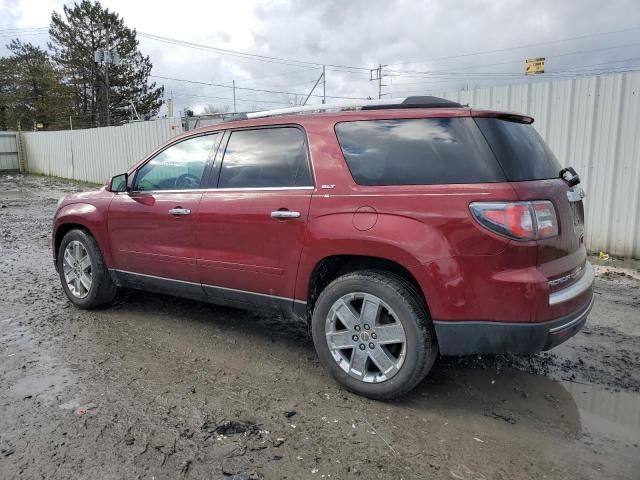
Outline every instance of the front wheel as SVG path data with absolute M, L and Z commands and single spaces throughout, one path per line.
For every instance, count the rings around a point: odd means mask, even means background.
M 79 229 L 74 229 L 65 234 L 58 251 L 57 264 L 59 274 L 63 288 L 70 301 L 80 308 L 87 309 L 98 308 L 110 304 L 116 296 L 117 287 L 111 278 L 96 240 L 88 233 Z
M 374 399 L 389 399 L 403 394 L 414 388 L 426 375 L 437 357 L 437 344 L 433 327 L 423 302 L 415 287 L 404 279 L 394 274 L 378 271 L 358 271 L 340 277 L 328 285 L 316 302 L 312 318 L 312 333 L 315 347 L 322 365 L 335 378 L 349 390 Z

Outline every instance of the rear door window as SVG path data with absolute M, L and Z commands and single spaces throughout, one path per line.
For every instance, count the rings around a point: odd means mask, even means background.
M 344 155 L 355 182 L 361 185 L 417 185 L 500 182 L 505 180 L 503 172 L 472 118 L 427 118 L 415 119 L 371 120 L 338 123 L 335 129 Z
M 475 118 L 476 122 L 489 144 L 509 181 L 524 181 L 557 178 L 562 167 L 553 153 L 532 125 L 496 118 Z
M 313 185 L 307 150 L 306 138 L 301 129 L 294 127 L 279 127 L 248 130 L 232 131 L 222 162 L 219 183 L 219 188 L 307 187 Z

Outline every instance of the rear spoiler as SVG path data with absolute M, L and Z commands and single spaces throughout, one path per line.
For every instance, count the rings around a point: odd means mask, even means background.
M 497 118 L 503 120 L 517 123 L 528 124 L 532 124 L 534 121 L 533 117 L 527 116 L 522 114 L 505 112 L 494 111 L 486 110 L 476 110 L 472 109 L 470 113 L 472 117 Z

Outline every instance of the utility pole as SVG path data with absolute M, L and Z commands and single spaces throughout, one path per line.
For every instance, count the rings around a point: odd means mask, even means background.
M 167 117 L 169 118 L 173 118 L 173 94 L 171 90 L 169 99 L 167 101 Z
M 314 85 L 302 104 L 302 106 L 306 105 L 306 104 L 310 97 L 313 93 L 315 89 L 319 83 L 324 77 L 324 69 L 323 67 L 323 71 L 319 77 L 316 81 Z M 324 95 L 323 97 L 323 104 L 324 102 Z
M 109 75 L 109 64 L 111 59 L 110 46 L 110 23 L 106 22 L 104 25 L 106 29 L 106 47 L 104 67 L 105 69 L 106 99 L 106 122 L 107 126 L 110 126 L 110 98 Z
M 326 102 L 326 68 L 324 64 L 322 68 L 323 89 L 323 95 L 322 104 L 325 104 Z
M 130 100 L 130 105 L 132 109 L 132 112 L 136 114 L 135 115 L 138 121 L 140 121 L 141 120 L 136 108 L 132 100 Z M 133 118 L 133 115 L 132 116 Z
M 236 113 L 236 93 L 235 80 L 233 80 L 233 103 L 234 113 Z
M 379 67 L 374 69 L 370 69 L 370 81 L 378 81 L 378 98 L 381 99 L 384 94 L 382 92 L 382 88 L 389 85 L 382 83 L 382 79 L 385 75 L 383 73 L 383 69 L 386 65 L 379 64 Z

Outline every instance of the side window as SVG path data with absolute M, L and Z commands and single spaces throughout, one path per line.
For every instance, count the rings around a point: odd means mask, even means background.
M 213 148 L 219 134 L 215 133 L 208 135 L 200 136 L 187 139 L 172 146 L 163 151 L 153 158 L 138 170 L 135 180 L 134 190 L 142 191 L 163 190 L 184 190 L 200 188 L 201 182 L 206 164 L 211 158 L 213 154 Z
M 336 131 L 343 153 L 355 182 L 361 185 L 417 185 L 504 182 L 504 175 L 482 134 L 471 118 L 425 118 L 421 119 L 405 119 L 358 121 L 336 124 Z
M 308 156 L 305 135 L 300 129 L 293 127 L 281 127 L 250 130 L 245 130 L 232 132 L 223 158 L 218 188 L 297 187 L 313 185 Z

